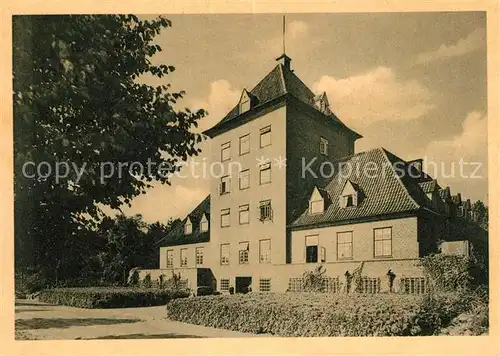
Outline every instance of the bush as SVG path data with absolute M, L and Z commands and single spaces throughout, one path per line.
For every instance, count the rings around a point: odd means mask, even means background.
M 324 270 L 322 265 L 318 265 L 313 271 L 305 271 L 302 276 L 302 290 L 308 292 L 323 292 L 325 289 L 325 276 L 326 270 Z
M 135 268 L 131 270 L 129 274 L 128 285 L 131 286 L 135 287 L 139 287 L 140 281 L 139 268 Z
M 189 291 L 177 290 L 145 289 L 125 287 L 92 287 L 90 288 L 58 288 L 42 290 L 39 295 L 39 300 L 47 303 L 84 308 L 113 308 L 140 307 L 162 305 L 173 299 L 186 297 L 189 296 Z
M 196 294 L 197 296 L 201 296 L 210 295 L 214 293 L 214 291 L 212 287 L 208 286 L 199 286 L 197 289 Z
M 449 304 L 454 297 L 436 295 L 426 298 L 416 295 L 379 294 L 374 295 L 356 294 L 289 293 L 285 294 L 261 293 L 239 294 L 231 296 L 209 296 L 170 301 L 167 305 L 167 316 L 174 320 L 213 327 L 253 333 L 267 333 L 284 336 L 404 336 L 437 334 L 442 326 L 459 313 L 461 306 L 456 304 Z
M 142 282 L 142 287 L 147 289 L 152 288 L 152 282 L 151 275 L 148 273 L 144 278 Z
M 18 273 L 15 277 L 15 292 L 16 298 L 25 298 L 32 294 L 49 287 L 50 283 L 42 273 L 38 272 L 33 272 L 29 273 L 23 274 Z

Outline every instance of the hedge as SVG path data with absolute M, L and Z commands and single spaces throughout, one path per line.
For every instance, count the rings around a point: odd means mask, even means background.
M 341 295 L 337 294 L 299 293 L 276 294 L 270 293 L 253 293 L 218 296 L 207 296 L 173 300 L 166 305 L 167 315 L 169 319 L 195 324 L 244 332 L 259 333 L 268 333 L 281 336 L 409 336 L 437 334 L 441 328 L 462 311 L 463 306 L 456 295 L 423 296 L 413 295 L 385 294 L 367 295 L 363 294 Z
M 164 305 L 170 300 L 189 296 L 189 292 L 182 290 L 150 289 L 145 289 L 126 287 L 91 287 L 87 288 L 62 288 L 46 289 L 41 291 L 38 297 L 40 301 L 60 305 L 64 305 L 82 308 L 113 308 L 140 307 L 160 305 Z

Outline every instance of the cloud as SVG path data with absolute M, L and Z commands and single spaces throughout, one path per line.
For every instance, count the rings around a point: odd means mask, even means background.
M 396 120 L 410 120 L 418 118 L 425 114 L 435 107 L 432 103 L 430 90 L 416 80 L 398 80 L 392 69 L 385 67 L 379 67 L 359 75 L 346 78 L 337 78 L 324 75 L 313 84 L 313 91 L 317 93 L 326 92 L 328 96 L 331 109 L 338 115 L 340 119 L 353 126 L 353 128 L 366 126 L 375 121 Z
M 431 141 L 427 146 L 425 150 L 425 165 L 428 172 L 445 186 L 450 185 L 452 192 L 456 193 L 460 192 L 462 197 L 485 200 L 487 199 L 488 178 L 487 125 L 487 115 L 481 112 L 473 111 L 468 114 L 462 124 L 462 130 L 458 135 L 446 140 Z M 460 169 L 460 161 L 464 162 Z
M 193 108 L 201 108 L 208 111 L 208 115 L 200 120 L 197 131 L 203 131 L 213 126 L 221 120 L 237 103 L 241 95 L 242 90 L 232 88 L 231 84 L 226 79 L 220 79 L 210 84 L 210 90 L 207 98 L 201 99 L 194 99 L 190 101 L 190 106 Z
M 286 48 L 296 48 L 301 45 L 301 44 L 307 36 L 309 32 L 309 27 L 307 23 L 303 21 L 292 21 L 286 24 Z M 277 56 L 283 53 L 283 38 L 281 32 L 279 36 L 264 39 L 256 42 L 256 45 L 258 49 L 258 54 L 266 56 L 269 56 L 269 53 L 274 54 Z M 246 57 L 249 54 L 245 54 Z
M 417 58 L 416 64 L 423 64 L 435 61 L 437 60 L 450 58 L 463 55 L 478 50 L 484 46 L 486 33 L 484 28 L 478 28 L 464 38 L 459 39 L 456 43 L 449 45 L 442 44 L 438 49 L 432 51 L 420 53 Z
M 307 35 L 309 29 L 308 24 L 302 21 L 293 21 L 289 24 L 288 24 L 286 29 L 289 34 L 291 39 L 298 39 L 306 35 Z

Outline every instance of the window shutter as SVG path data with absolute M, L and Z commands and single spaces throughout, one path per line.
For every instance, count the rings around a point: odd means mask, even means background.
M 346 200 L 344 196 L 341 196 L 339 199 L 339 205 L 341 208 L 345 208 L 346 206 Z
M 357 192 L 355 192 L 352 196 L 352 198 L 353 206 L 357 206 L 358 204 L 358 197 L 359 193 Z

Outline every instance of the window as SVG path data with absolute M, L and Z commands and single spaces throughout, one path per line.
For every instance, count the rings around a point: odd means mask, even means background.
M 221 145 L 221 160 L 222 162 L 226 161 L 230 159 L 230 142 L 228 142 Z
M 268 220 L 272 220 L 272 215 L 271 200 L 267 200 L 265 201 L 261 201 L 260 204 L 259 208 L 260 216 L 260 220 L 263 221 Z
M 313 191 L 309 200 L 309 213 L 312 214 L 316 214 L 324 212 L 325 206 L 325 202 L 323 197 L 317 187 L 315 187 Z
M 220 251 L 221 255 L 220 260 L 221 265 L 229 265 L 230 247 L 230 245 L 228 244 L 222 244 L 220 245 L 221 250 Z
M 184 228 L 184 232 L 187 236 L 188 235 L 192 233 L 192 224 L 189 218 L 190 217 L 188 217 L 185 224 Z
M 374 229 L 374 257 L 388 257 L 392 256 L 392 228 L 382 228 Z
M 249 260 L 249 242 L 243 242 L 239 243 L 239 264 L 247 264 Z
M 196 249 L 196 265 L 203 265 L 203 248 L 201 247 L 197 248 Z
M 221 177 L 220 190 L 220 195 L 226 194 L 230 192 L 230 177 L 228 176 L 223 176 L 225 177 Z
M 227 209 L 222 209 L 221 212 L 221 227 L 226 227 L 230 226 L 230 210 L 229 208 Z
M 188 249 L 181 249 L 180 252 L 180 266 L 182 267 L 186 267 L 188 263 L 187 250 Z
M 229 289 L 229 279 L 221 279 L 220 282 L 220 290 L 223 291 L 228 291 Z
M 262 148 L 271 145 L 271 126 L 267 126 L 267 127 L 261 129 L 260 132 L 260 147 Z
M 328 155 L 328 140 L 322 137 L 320 137 L 320 153 L 324 155 Z
M 239 154 L 242 155 L 243 155 L 250 152 L 250 135 L 248 134 L 239 138 Z
M 342 196 L 342 203 L 341 205 L 343 208 L 355 206 L 357 205 L 357 194 L 350 194 L 352 195 L 348 195 Z
M 352 242 L 353 244 L 352 237 L 353 232 L 341 232 L 337 233 L 337 259 L 349 259 L 353 257 L 352 252 Z
M 209 222 L 207 217 L 204 213 L 200 222 L 200 231 L 203 232 L 207 232 L 209 229 Z
M 167 263 L 167 268 L 173 268 L 173 255 L 174 251 L 172 250 L 167 250 L 167 258 L 166 265 Z
M 270 238 L 265 240 L 260 240 L 259 243 L 259 262 L 262 263 L 270 263 L 271 261 L 271 242 Z
M 317 235 L 308 235 L 310 236 L 306 236 L 306 263 L 317 263 L 318 261 L 318 246 L 319 236 Z
M 239 208 L 239 224 L 248 224 L 249 222 L 249 205 L 247 204 L 245 205 L 241 205 Z
M 271 279 L 260 279 L 259 282 L 259 291 L 262 292 L 270 292 L 271 290 Z
M 464 213 L 464 209 L 463 206 L 459 206 L 457 212 L 457 216 L 459 217 L 463 217 Z
M 341 208 L 345 208 L 350 207 L 357 206 L 359 201 L 359 190 L 358 185 L 348 180 L 345 184 L 342 192 L 340 198 L 339 204 Z
M 244 89 L 242 95 L 240 99 L 239 107 L 240 111 L 240 114 L 250 110 L 251 106 L 251 101 L 250 94 L 246 91 L 248 90 Z
M 326 249 L 324 247 L 320 247 L 320 262 L 326 262 Z
M 249 170 L 247 169 L 242 171 L 239 174 L 239 189 L 241 190 L 249 188 L 249 183 L 250 185 L 249 178 Z
M 271 182 L 271 163 L 266 163 L 260 166 L 260 183 L 261 185 L 266 184 Z
M 324 211 L 324 202 L 323 200 L 319 200 L 317 201 L 311 201 L 310 204 L 310 213 L 313 214 L 323 213 Z

